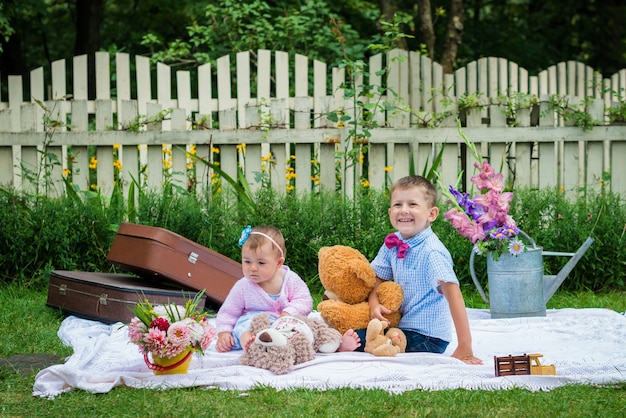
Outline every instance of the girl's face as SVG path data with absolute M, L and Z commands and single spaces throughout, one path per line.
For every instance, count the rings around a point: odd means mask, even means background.
M 244 244 L 242 248 L 242 266 L 243 274 L 250 280 L 258 284 L 266 283 L 279 276 L 278 272 L 285 259 L 276 254 L 276 249 L 270 241 L 253 250 Z
M 392 226 L 401 234 L 403 239 L 408 239 L 416 235 L 429 227 L 432 222 L 438 217 L 438 206 L 431 207 L 426 198 L 424 192 L 421 187 L 412 187 L 405 189 L 397 189 L 392 193 L 388 212 Z

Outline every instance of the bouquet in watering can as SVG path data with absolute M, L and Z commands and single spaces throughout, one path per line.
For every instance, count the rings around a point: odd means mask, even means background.
M 514 196 L 513 192 L 504 192 L 503 174 L 495 171 L 488 162 L 484 161 L 480 164 L 475 162 L 474 167 L 480 171 L 471 178 L 471 182 L 478 189 L 478 193 L 472 195 L 460 192 L 451 185 L 447 188 L 441 187 L 443 193 L 452 207 L 443 215 L 461 235 L 468 238 L 474 245 L 474 249 L 478 254 L 485 255 L 490 252 L 494 260 L 498 260 L 501 254 L 507 252 L 513 255 L 517 255 L 525 251 L 525 246 L 518 236 L 520 231 L 512 217 L 509 215 L 510 203 Z M 477 162 L 482 160 L 477 151 L 475 146 L 459 128 L 459 131 L 468 147 L 472 152 Z

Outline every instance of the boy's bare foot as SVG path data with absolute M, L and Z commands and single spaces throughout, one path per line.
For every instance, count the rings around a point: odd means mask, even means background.
M 350 329 L 343 334 L 341 343 L 336 352 L 349 352 L 353 351 L 361 345 L 360 337 L 358 335 L 354 330 Z

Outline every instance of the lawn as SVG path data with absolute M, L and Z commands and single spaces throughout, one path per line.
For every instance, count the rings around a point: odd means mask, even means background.
M 299 389 L 278 391 L 272 388 L 261 387 L 247 391 L 209 390 L 198 388 L 165 390 L 161 391 L 120 387 L 108 393 L 95 395 L 78 389 L 51 399 L 35 398 L 32 394 L 35 371 L 23 374 L 9 366 L 0 369 L 0 415 L 10 417 L 33 416 L 98 417 L 112 417 L 141 416 L 154 417 L 185 416 L 233 416 L 252 415 L 262 417 L 322 416 L 329 417 L 425 416 L 498 417 L 586 417 L 590 416 L 617 417 L 626 416 L 626 384 L 609 387 L 567 386 L 547 392 L 535 392 L 519 389 L 500 391 L 469 390 L 411 391 L 396 395 L 378 390 L 345 389 L 321 391 Z M 5 358 L 17 354 L 45 354 L 70 355 L 71 350 L 63 345 L 55 334 L 63 318 L 56 310 L 45 307 L 46 291 L 6 284 L 0 291 L 0 322 L 5 330 L 19 328 L 20 332 L 6 332 L 0 347 L 0 356 Z M 618 312 L 626 312 L 626 293 L 620 292 L 597 294 L 590 292 L 557 292 L 548 304 L 548 308 L 574 308 L 597 307 L 612 309 Z M 484 307 L 484 303 L 473 289 L 464 289 L 469 307 Z

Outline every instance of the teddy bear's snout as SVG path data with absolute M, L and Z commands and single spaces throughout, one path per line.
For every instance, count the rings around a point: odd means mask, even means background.
M 264 343 L 271 343 L 272 341 L 271 335 L 267 332 L 262 332 L 258 337 L 259 341 L 263 342 Z
M 278 347 L 287 346 L 288 340 L 286 336 L 280 332 L 272 328 L 268 328 L 259 332 L 255 337 L 255 341 L 263 346 L 273 346 Z

